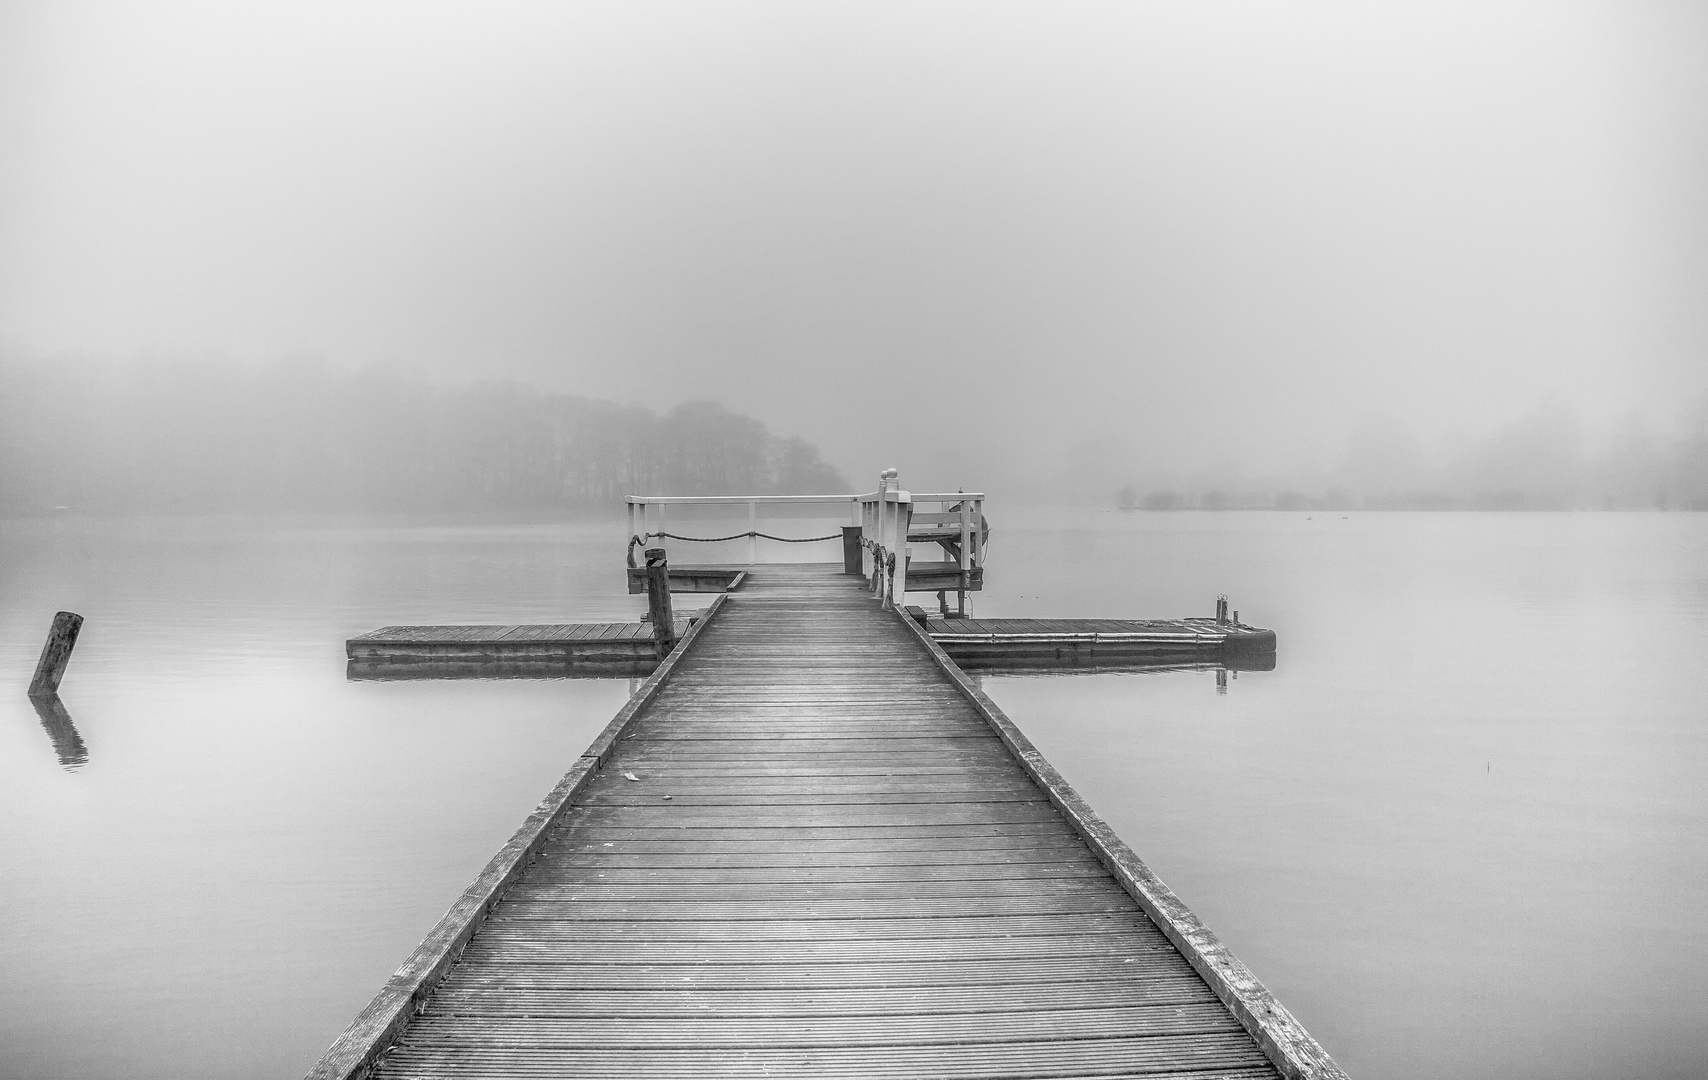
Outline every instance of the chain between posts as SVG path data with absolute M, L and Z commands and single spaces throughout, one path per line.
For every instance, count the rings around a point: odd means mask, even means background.
M 841 539 L 841 533 L 824 536 L 803 538 L 777 536 L 753 530 L 722 537 L 692 537 L 660 531 L 646 533 L 644 537 L 638 534 L 632 535 L 628 546 L 627 559 L 628 566 L 634 569 L 637 565 L 633 553 L 636 547 L 644 548 L 647 541 L 656 538 L 666 538 L 689 542 L 715 543 L 750 537 L 761 538 L 786 543 L 810 543 Z

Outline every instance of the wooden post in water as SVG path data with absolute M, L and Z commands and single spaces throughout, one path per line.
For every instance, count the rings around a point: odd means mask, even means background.
M 55 616 L 35 673 L 27 692 L 32 697 L 56 694 L 83 622 L 83 617 L 76 613 L 60 611 Z
M 645 550 L 645 565 L 650 618 L 658 659 L 663 661 L 674 647 L 674 624 L 671 602 L 666 551 L 662 548 L 650 548 Z

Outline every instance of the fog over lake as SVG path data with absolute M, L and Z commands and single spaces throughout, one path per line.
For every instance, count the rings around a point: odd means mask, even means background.
M 343 641 L 386 624 L 637 622 L 648 599 L 624 591 L 625 498 L 870 492 L 888 467 L 911 492 L 983 492 L 993 541 L 974 613 L 993 620 L 1208 617 L 1219 593 L 1280 642 L 1273 671 L 978 676 L 980 685 L 1355 1077 L 1689 1075 L 1708 1073 L 1706 699 L 1698 679 L 1708 623 L 1708 6 L 1666 0 L 1410 4 L 1105 3 L 124 3 L 23 1 L 0 5 L 0 900 L 0 1077 L 299 1076 L 326 1048 L 636 688 L 626 679 L 351 680 Z M 673 563 L 746 561 L 746 513 L 671 511 L 669 522 L 743 540 L 670 549 Z M 87 618 L 58 698 L 24 695 L 58 610 Z M 762 561 L 838 561 L 837 545 L 755 541 Z M 848 519 L 797 508 L 780 527 L 832 534 Z
M 0 18 L 0 343 L 11 356 L 264 363 L 309 355 L 335 365 L 405 364 L 456 383 L 488 378 L 664 410 L 686 400 L 713 399 L 814 444 L 848 476 L 895 465 L 934 486 L 1061 485 L 1228 487 L 1276 473 L 1299 485 L 1340 464 L 1349 438 L 1376 425 L 1428 459 L 1490 438 L 1555 399 L 1601 442 L 1633 426 L 1667 439 L 1700 430 L 1708 377 L 1707 12 L 1683 3 L 1447 3 L 1376 9 L 1355 3 L 1070 5 L 501 4 L 9 5 Z

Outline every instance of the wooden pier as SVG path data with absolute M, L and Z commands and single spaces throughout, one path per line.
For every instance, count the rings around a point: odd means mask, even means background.
M 917 622 L 838 565 L 757 565 L 739 591 L 718 596 L 512 839 L 309 1075 L 320 1080 L 354 1077 L 1221 1077 L 1343 1077 L 1320 1046 L 1091 810 Z

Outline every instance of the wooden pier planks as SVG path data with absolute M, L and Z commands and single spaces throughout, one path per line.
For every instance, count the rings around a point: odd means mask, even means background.
M 878 611 L 858 581 L 813 568 L 767 567 L 671 660 L 671 671 L 582 758 L 588 775 L 443 978 L 376 1065 L 382 1077 L 651 1076 L 1275 1076 L 1265 1053 L 1028 774 L 1003 740 L 900 618 Z

